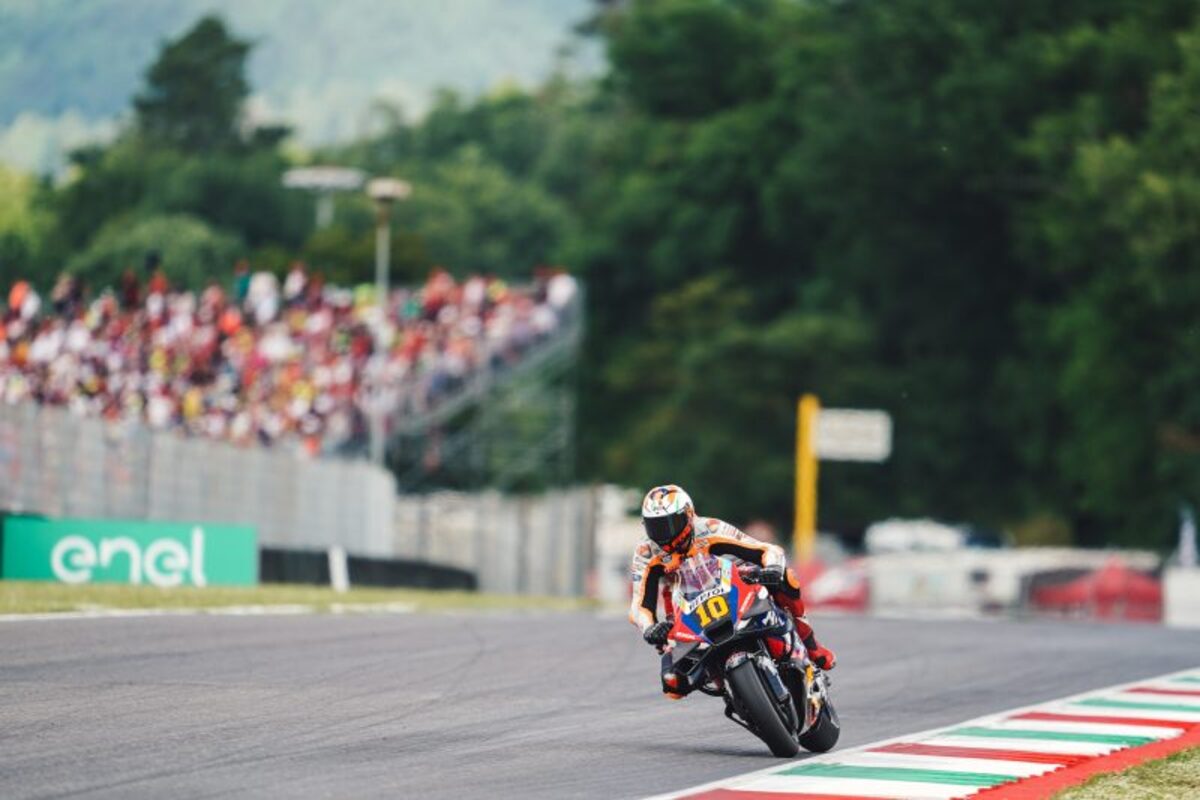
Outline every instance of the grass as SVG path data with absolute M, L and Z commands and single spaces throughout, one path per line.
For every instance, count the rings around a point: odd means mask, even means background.
M 1082 785 L 1064 791 L 1055 796 L 1055 800 L 1167 800 L 1200 798 L 1200 747 L 1194 747 L 1162 759 L 1148 762 L 1120 772 L 1095 776 Z
M 367 607 L 372 606 L 405 605 L 421 611 L 466 610 L 577 610 L 594 607 L 590 601 L 580 599 L 486 594 L 473 592 L 377 588 L 353 588 L 342 594 L 325 587 L 300 585 L 264 585 L 256 587 L 180 587 L 164 589 L 158 587 L 109 584 L 69 585 L 47 582 L 0 581 L 0 614 L 63 612 L 102 609 L 173 609 L 263 605 L 307 606 L 317 611 L 335 611 L 337 606 Z

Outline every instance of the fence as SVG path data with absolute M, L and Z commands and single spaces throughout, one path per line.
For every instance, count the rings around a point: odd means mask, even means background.
M 226 443 L 186 438 L 173 432 L 155 433 L 137 424 L 117 424 L 76 416 L 65 410 L 26 404 L 0 407 L 0 509 L 58 517 L 115 518 L 248 524 L 257 527 L 261 544 L 268 547 L 324 549 L 337 544 L 353 555 L 417 558 L 476 571 L 482 590 L 565 595 L 584 594 L 591 563 L 596 494 L 590 488 L 565 489 L 534 496 L 506 496 L 496 493 L 397 496 L 392 475 L 363 461 L 314 460 L 281 450 L 239 448 Z
M 362 462 L 306 459 L 283 451 L 235 447 L 225 443 L 185 438 L 173 433 L 152 433 L 140 425 L 111 423 L 76 416 L 64 410 L 27 404 L 0 407 L 0 502 L 7 510 L 59 517 L 86 517 L 238 523 L 255 525 L 264 544 L 289 547 L 326 547 L 337 542 L 352 552 L 387 557 L 392 551 L 391 509 L 394 492 L 391 476 Z
M 475 572 L 482 590 L 496 592 L 579 596 L 588 592 L 588 577 L 594 566 L 593 532 L 596 526 L 596 490 L 589 487 L 549 491 L 538 495 L 503 495 L 498 492 L 466 493 L 451 492 L 398 496 L 395 507 L 396 555 L 455 566 Z

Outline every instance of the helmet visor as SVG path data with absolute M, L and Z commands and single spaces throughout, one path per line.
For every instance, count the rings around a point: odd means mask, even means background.
M 685 532 L 690 524 L 689 514 L 685 511 L 674 514 L 660 517 L 643 517 L 643 523 L 648 537 L 659 546 L 665 549 L 678 537 Z

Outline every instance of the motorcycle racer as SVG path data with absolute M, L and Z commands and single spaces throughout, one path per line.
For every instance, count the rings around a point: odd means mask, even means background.
M 793 570 L 787 568 L 785 554 L 779 546 L 754 539 L 728 523 L 715 518 L 697 516 L 690 495 L 677 485 L 661 485 L 650 490 L 643 500 L 642 519 L 647 538 L 635 548 L 631 566 L 632 594 L 629 619 L 641 629 L 645 642 L 658 647 L 665 646 L 672 622 L 657 620 L 658 599 L 661 590 L 668 617 L 672 614 L 669 588 L 673 582 L 674 572 L 689 553 L 698 550 L 716 556 L 731 556 L 760 568 L 755 580 L 770 591 L 775 602 L 792 615 L 798 635 L 811 661 L 825 671 L 836 665 L 835 653 L 818 643 L 802 602 L 799 582 Z M 664 673 L 664 692 L 673 697 L 679 697 L 669 686 Z M 785 655 L 781 642 L 776 658 Z

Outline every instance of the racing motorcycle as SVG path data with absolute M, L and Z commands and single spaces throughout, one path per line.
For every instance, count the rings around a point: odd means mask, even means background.
M 791 615 L 777 607 L 766 588 L 758 584 L 761 568 L 736 564 L 733 559 L 695 552 L 680 563 L 672 596 L 675 614 L 665 650 L 670 660 L 670 669 L 663 673 L 667 687 L 682 694 L 695 690 L 724 699 L 726 716 L 761 739 L 776 757 L 793 758 L 801 747 L 814 752 L 826 752 L 835 746 L 841 732 L 838 717 L 830 698 L 828 677 L 804 656 Z M 772 657 L 772 643 L 779 657 Z

